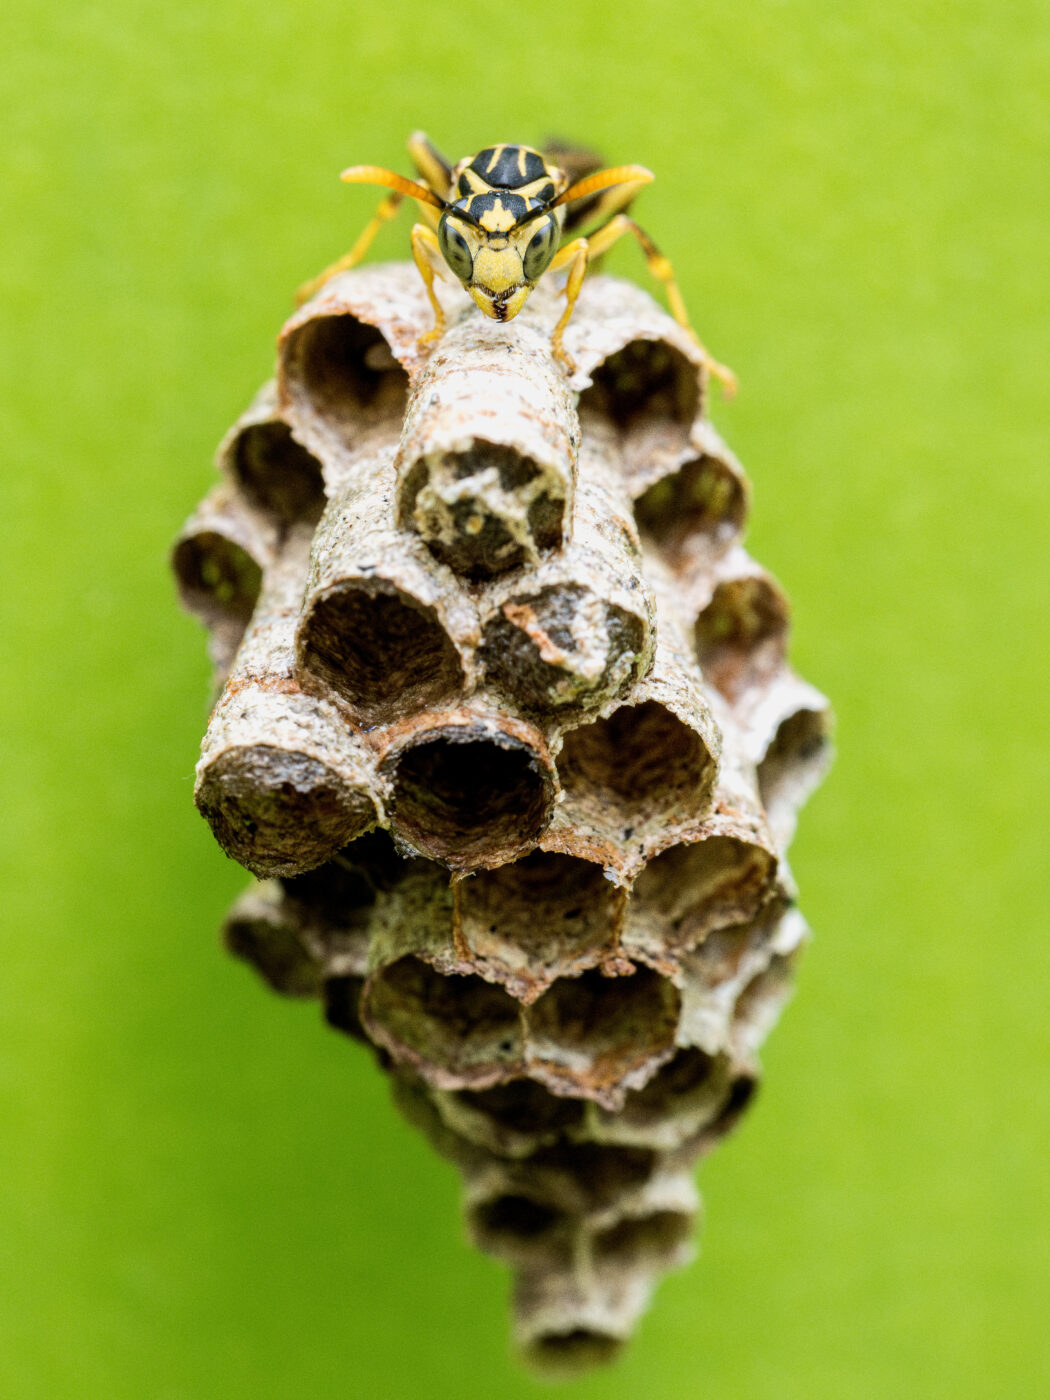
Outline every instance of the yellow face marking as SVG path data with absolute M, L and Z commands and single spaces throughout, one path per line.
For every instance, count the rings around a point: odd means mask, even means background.
M 485 211 L 480 218 L 481 227 L 488 233 L 506 234 L 516 225 L 514 215 L 504 207 L 501 199 L 497 197 L 491 209 Z

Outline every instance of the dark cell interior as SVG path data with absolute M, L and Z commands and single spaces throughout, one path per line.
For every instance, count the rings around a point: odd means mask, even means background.
M 324 1018 L 329 1025 L 356 1040 L 368 1044 L 368 1038 L 360 1021 L 360 1004 L 363 979 L 351 976 L 327 978 L 323 987 Z
M 769 894 L 776 869 L 776 859 L 761 846 L 730 836 L 711 836 L 703 841 L 675 844 L 651 860 L 641 872 L 634 887 L 634 897 L 657 911 L 668 922 L 667 937 L 682 947 L 698 940 L 710 929 L 745 922 L 755 916 Z
M 517 1004 L 501 989 L 475 976 L 446 976 L 412 956 L 403 958 L 372 976 L 367 986 L 363 1008 L 365 1020 L 385 1034 L 381 1037 L 396 1058 L 418 1058 L 423 1074 L 435 1068 L 463 1077 L 466 1084 L 473 1077 L 490 1077 L 505 1067 L 509 1070 L 520 1057 L 520 1024 Z
M 523 1079 L 481 1091 L 460 1091 L 458 1096 L 464 1104 L 484 1114 L 501 1126 L 527 1133 L 541 1133 L 572 1128 L 582 1120 L 584 1109 L 580 1101 L 553 1095 L 541 1086 Z
M 298 329 L 286 350 L 286 368 L 290 387 L 296 398 L 303 394 L 316 414 L 337 425 L 343 437 L 352 444 L 361 424 L 403 415 L 407 402 L 408 377 L 394 358 L 378 329 L 347 314 L 315 318 Z
M 180 541 L 175 548 L 172 561 L 182 600 L 187 608 L 209 625 L 224 620 L 239 621 L 245 628 L 251 617 L 261 589 L 262 572 L 259 566 L 241 547 L 214 531 L 203 531 Z
M 486 858 L 502 850 L 520 851 L 534 845 L 550 817 L 550 783 L 534 752 L 521 743 L 504 744 L 470 729 L 450 729 L 431 734 L 401 752 L 394 776 L 394 809 L 399 830 L 416 848 L 436 859 L 466 868 L 473 864 L 486 864 Z
M 537 1181 L 542 1181 L 544 1174 L 556 1178 L 551 1191 L 565 1198 L 574 1198 L 577 1209 L 600 1211 L 612 1205 L 627 1191 L 643 1185 L 652 1174 L 658 1159 L 656 1153 L 646 1148 L 605 1145 L 585 1142 L 563 1143 L 537 1150 L 527 1159 L 529 1170 L 537 1173 Z M 558 1177 L 564 1178 L 561 1184 L 556 1183 Z
M 517 862 L 475 875 L 461 887 L 461 909 L 464 935 L 468 943 L 490 942 L 485 933 L 523 953 L 537 972 L 591 949 L 609 945 L 614 933 L 618 893 L 598 865 L 564 854 L 533 851 Z
M 251 965 L 274 990 L 284 995 L 299 997 L 315 996 L 319 989 L 319 970 L 296 936 L 294 929 L 284 923 L 234 915 L 227 922 L 224 933 L 226 946 L 230 953 Z
M 643 818 L 665 810 L 681 787 L 695 791 L 712 761 L 703 739 L 661 703 L 652 700 L 636 705 L 623 705 L 606 718 L 576 728 L 567 733 L 559 759 L 559 770 L 567 792 L 577 787 L 602 792 L 636 811 Z
M 640 339 L 629 343 L 602 362 L 592 374 L 592 384 L 580 397 L 580 411 L 597 410 L 626 430 L 645 420 L 664 419 L 684 425 L 691 424 L 699 409 L 700 391 L 697 367 L 667 341 Z
M 388 723 L 404 714 L 456 695 L 464 683 L 463 667 L 455 646 L 433 611 L 395 588 L 367 579 L 343 582 L 315 600 L 300 624 L 299 653 L 303 666 L 332 685 L 352 706 L 365 724 Z
M 566 1332 L 542 1334 L 531 1343 L 528 1350 L 534 1363 L 539 1367 L 568 1373 L 587 1370 L 611 1362 L 622 1347 L 621 1339 L 592 1329 L 580 1327 Z
M 505 1194 L 474 1208 L 473 1222 L 479 1235 L 491 1237 L 503 1236 L 527 1242 L 535 1241 L 547 1234 L 564 1219 L 562 1213 L 552 1207 L 519 1194 Z
M 801 709 L 781 723 L 768 750 L 758 768 L 758 781 L 763 802 L 770 811 L 782 800 L 802 800 L 818 777 L 827 759 L 829 746 L 828 723 L 827 715 L 815 710 Z
M 273 515 L 283 522 L 317 522 L 324 508 L 325 496 L 321 466 L 317 459 L 294 439 L 288 426 L 280 422 L 272 421 L 249 426 L 239 435 L 232 456 L 232 472 L 245 495 L 255 506 Z
M 672 565 L 685 562 L 702 543 L 712 554 L 727 546 L 740 534 L 746 517 L 747 499 L 744 486 L 726 464 L 712 457 L 702 455 L 687 462 L 675 472 L 655 482 L 635 502 L 635 516 L 640 532 L 662 551 Z
M 719 584 L 706 608 L 699 615 L 695 630 L 697 654 L 705 677 L 730 699 L 734 699 L 749 685 L 766 678 L 783 659 L 789 622 L 786 599 L 770 580 L 759 576 L 725 580 Z
M 617 1263 L 629 1267 L 644 1261 L 670 1261 L 690 1236 L 692 1227 L 691 1217 L 683 1212 L 664 1210 L 642 1217 L 625 1219 L 594 1237 L 595 1257 L 601 1262 Z

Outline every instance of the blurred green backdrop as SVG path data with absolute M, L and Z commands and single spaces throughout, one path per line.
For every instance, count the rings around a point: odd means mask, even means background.
M 913 0 L 867 7 L 775 0 L 698 8 L 689 2 L 384 4 L 25 0 L 2 19 L 6 210 L 0 226 L 3 344 L 0 629 L 5 697 L 0 840 L 4 920 L 0 1031 L 0 1393 L 15 1400 L 281 1400 L 287 1396 L 526 1397 L 545 1393 L 506 1354 L 503 1271 L 461 1243 L 455 1177 L 396 1116 L 365 1054 L 319 1026 L 315 1007 L 280 1003 L 218 949 L 215 930 L 243 880 L 191 807 L 191 773 L 207 710 L 203 636 L 176 608 L 165 562 L 170 539 L 210 482 L 212 447 L 267 373 L 292 288 L 348 246 L 376 198 L 335 178 L 350 161 L 405 166 L 403 138 L 422 125 L 454 156 L 494 141 L 565 133 L 658 172 L 639 215 L 674 259 L 700 334 L 741 375 L 741 397 L 715 413 L 756 486 L 751 546 L 796 602 L 795 662 L 836 701 L 840 758 L 803 819 L 793 861 L 817 938 L 804 964 L 799 995 L 767 1048 L 767 1085 L 745 1127 L 701 1171 L 709 1218 L 699 1263 L 668 1281 L 624 1364 L 574 1386 L 580 1398 L 1037 1397 L 1050 1387 L 1047 1264 L 1050 1069 L 1045 942 L 1047 605 L 1050 13 L 1041 1 Z M 382 235 L 377 257 L 407 251 L 407 219 Z M 613 269 L 645 278 L 638 250 L 624 246 Z

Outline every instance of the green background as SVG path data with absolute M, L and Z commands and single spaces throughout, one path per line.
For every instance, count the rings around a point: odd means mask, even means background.
M 693 4 L 385 4 L 29 0 L 1 21 L 3 108 L 0 658 L 4 685 L 0 1021 L 0 1393 L 15 1400 L 276 1400 L 288 1396 L 523 1397 L 546 1394 L 507 1355 L 504 1272 L 461 1242 L 455 1177 L 396 1116 L 364 1052 L 321 1028 L 315 1006 L 282 1003 L 219 951 L 215 930 L 245 877 L 219 853 L 190 799 L 208 686 L 202 633 L 176 610 L 165 558 L 171 537 L 212 480 L 212 447 L 265 376 L 293 287 L 349 246 L 374 197 L 338 184 L 337 171 L 361 160 L 407 168 L 403 139 L 421 125 L 455 157 L 492 142 L 564 133 L 658 172 L 638 215 L 674 260 L 701 336 L 741 376 L 742 394 L 715 416 L 754 479 L 753 552 L 780 577 L 796 605 L 793 659 L 836 702 L 840 754 L 831 778 L 804 815 L 793 861 L 815 933 L 796 999 L 766 1051 L 767 1084 L 743 1130 L 702 1168 L 708 1219 L 700 1261 L 666 1283 L 623 1364 L 569 1390 L 582 1398 L 1041 1397 L 1049 1389 L 1050 1039 L 1046 1006 L 1048 315 L 1050 16 L 1045 3 L 924 0 L 864 7 L 796 0 Z M 404 254 L 408 220 L 383 233 L 377 256 Z M 645 279 L 638 250 L 624 246 L 613 269 Z

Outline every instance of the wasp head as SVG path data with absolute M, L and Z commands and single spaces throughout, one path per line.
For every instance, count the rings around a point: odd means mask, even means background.
M 438 238 L 443 257 L 481 310 L 492 319 L 507 321 L 517 315 L 557 250 L 560 232 L 560 211 L 549 211 L 543 202 L 505 191 L 488 191 L 462 198 L 446 206 L 439 223 Z

